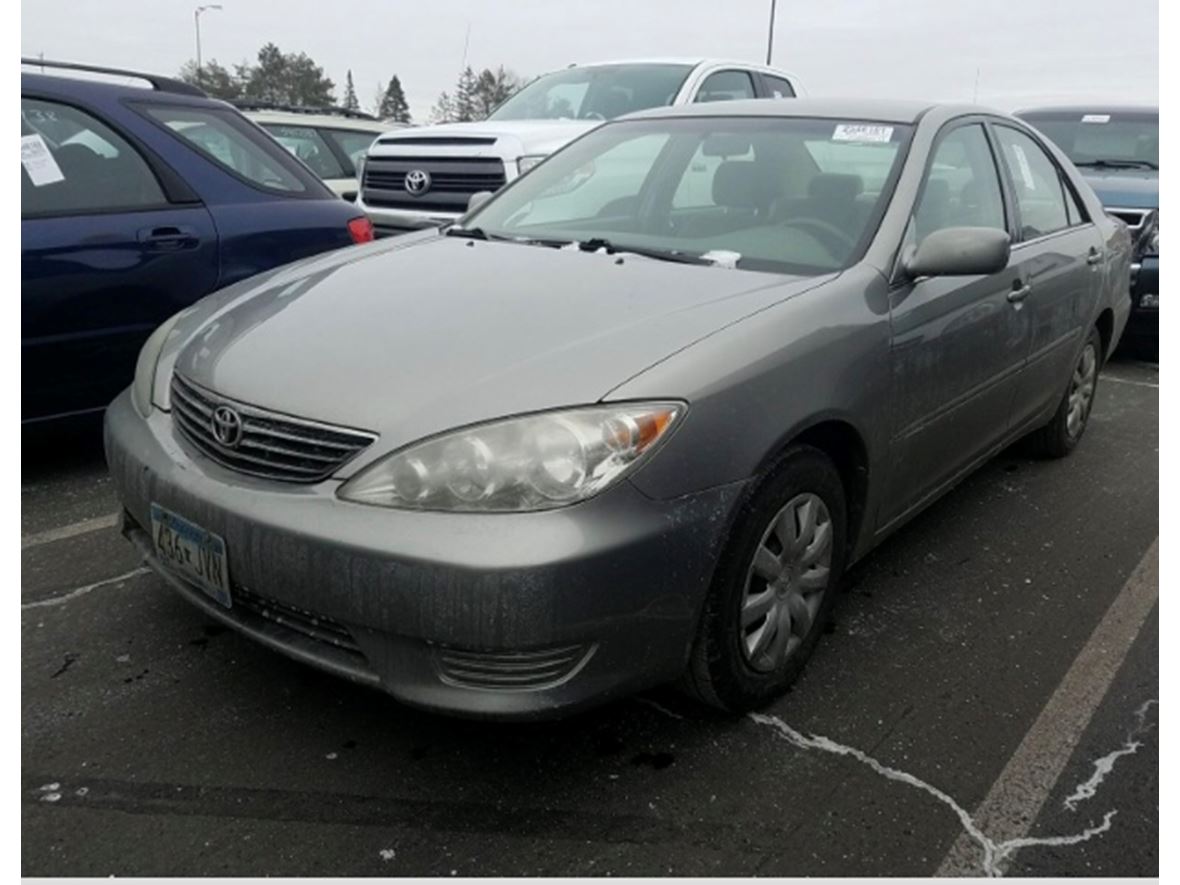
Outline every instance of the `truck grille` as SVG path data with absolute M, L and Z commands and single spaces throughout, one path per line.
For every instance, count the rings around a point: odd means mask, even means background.
M 466 211 L 469 197 L 478 191 L 495 191 L 507 183 L 503 161 L 495 158 L 471 157 L 394 157 L 370 156 L 365 160 L 362 193 L 365 204 L 373 207 L 402 209 L 422 212 L 461 213 Z M 413 194 L 405 189 L 406 174 L 416 170 L 425 171 L 430 177 L 430 186 L 420 194 Z
M 377 435 L 368 432 L 328 425 L 261 409 L 223 397 L 174 372 L 171 387 L 171 400 L 174 423 L 181 435 L 207 457 L 221 465 L 242 473 L 290 482 L 310 483 L 324 479 L 374 441 Z M 231 445 L 224 444 L 215 433 L 213 414 L 223 407 L 233 411 L 240 423 L 240 438 Z

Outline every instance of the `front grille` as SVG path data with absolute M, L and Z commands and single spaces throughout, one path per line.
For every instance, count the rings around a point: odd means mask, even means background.
M 319 642 L 323 642 L 357 655 L 362 655 L 352 636 L 344 625 L 330 618 L 263 596 L 255 594 L 236 584 L 232 589 L 232 599 L 234 608 L 244 608 L 261 617 Z
M 366 205 L 381 208 L 393 208 L 427 212 L 461 213 L 466 211 L 470 196 L 476 192 L 497 190 L 507 182 L 503 161 L 495 158 L 471 157 L 391 157 L 371 156 L 365 161 L 362 194 Z M 415 170 L 423 170 L 431 176 L 430 188 L 420 195 L 411 194 L 405 187 L 406 174 Z
M 226 467 L 242 473 L 289 482 L 311 483 L 326 478 L 376 439 L 376 435 L 368 432 L 328 425 L 255 407 L 224 397 L 174 373 L 171 388 L 171 399 L 174 424 L 182 436 L 207 457 Z M 235 446 L 224 446 L 214 435 L 214 411 L 223 406 L 232 409 L 241 420 L 241 437 Z
M 436 648 L 436 658 L 440 674 L 444 681 L 463 687 L 506 690 L 534 690 L 554 685 L 566 679 L 587 660 L 594 648 L 581 645 L 570 645 L 539 650 L 498 652 L 473 651 L 442 647 Z

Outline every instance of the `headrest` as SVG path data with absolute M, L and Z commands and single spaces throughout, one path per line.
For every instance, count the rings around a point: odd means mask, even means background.
M 771 198 L 760 165 L 751 161 L 727 161 L 720 163 L 715 172 L 712 185 L 712 196 L 715 204 L 727 207 L 756 208 L 766 205 Z
M 863 180 L 860 176 L 852 174 L 828 173 L 821 173 L 812 178 L 808 186 L 808 193 L 811 198 L 822 201 L 829 201 L 841 203 L 852 202 L 863 190 Z

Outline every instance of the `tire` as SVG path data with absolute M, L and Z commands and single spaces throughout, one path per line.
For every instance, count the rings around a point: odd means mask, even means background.
M 1102 343 L 1097 328 L 1091 331 L 1074 365 L 1061 400 L 1053 417 L 1046 425 L 1029 435 L 1028 442 L 1031 455 L 1048 458 L 1062 458 L 1070 454 L 1080 442 L 1084 434 L 1092 408 L 1102 362 Z
M 688 667 L 678 687 L 696 700 L 716 710 L 739 714 L 762 706 L 783 693 L 799 675 L 823 631 L 836 596 L 845 561 L 846 511 L 843 483 L 831 459 L 811 446 L 793 446 L 780 458 L 744 504 L 720 559 L 698 626 Z M 794 518 L 780 522 L 784 514 Z

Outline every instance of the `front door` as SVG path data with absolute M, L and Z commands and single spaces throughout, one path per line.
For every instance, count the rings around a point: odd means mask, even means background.
M 988 276 L 926 278 L 902 283 L 894 291 L 891 304 L 892 336 L 891 456 L 888 489 L 880 516 L 883 527 L 921 504 L 1005 436 L 1018 379 L 1028 348 L 1029 322 L 1019 303 L 1026 282 L 1018 265 L 1011 263 L 1004 271 Z M 965 122 L 940 133 L 907 231 L 907 244 L 917 245 L 932 232 L 945 228 L 967 226 L 1010 229 L 995 152 L 981 122 Z
M 212 220 L 203 204 L 171 204 L 150 166 L 129 142 L 85 110 L 52 100 L 22 97 L 22 161 L 22 421 L 100 410 L 131 381 L 139 348 L 157 324 L 214 288 L 218 277 L 217 239 Z

